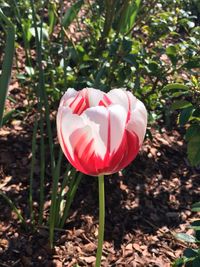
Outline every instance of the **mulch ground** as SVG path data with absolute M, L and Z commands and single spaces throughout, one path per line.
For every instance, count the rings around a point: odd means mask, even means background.
M 146 140 L 139 154 L 133 163 L 122 173 L 109 176 L 105 178 L 106 203 L 106 224 L 102 266 L 135 266 L 170 267 L 174 259 L 182 255 L 184 249 L 187 245 L 175 239 L 174 232 L 192 232 L 187 228 L 189 223 L 197 218 L 198 214 L 191 212 L 191 204 L 200 200 L 200 174 L 198 169 L 191 168 L 187 162 L 186 149 L 182 136 L 178 130 L 168 131 L 164 129 L 160 132 L 152 128 L 152 140 Z M 17 218 L 4 199 L 0 198 L 0 267 L 25 266 L 43 267 L 80 266 L 94 266 L 98 231 L 98 188 L 97 179 L 93 177 L 84 177 L 81 182 L 67 222 L 63 231 L 56 231 L 55 240 L 55 248 L 51 250 L 48 243 L 48 229 L 44 227 L 38 228 L 36 232 L 26 231 L 22 228 Z M 0 189 L 8 195 L 26 217 L 28 213 L 28 187 L 30 172 L 32 128 L 30 121 L 26 120 L 13 120 L 8 126 L 4 126 L 0 131 Z M 34 187 L 36 196 L 38 191 L 38 182 L 35 178 Z M 39 171 L 36 167 L 35 176 L 39 176 Z M 45 183 L 50 184 L 49 180 Z M 50 180 L 47 174 L 46 178 Z

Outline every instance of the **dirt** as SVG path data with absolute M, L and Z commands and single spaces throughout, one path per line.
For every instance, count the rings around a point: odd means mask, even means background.
M 182 255 L 183 251 L 187 244 L 179 241 L 174 237 L 174 233 L 181 232 L 191 233 L 191 230 L 187 228 L 190 222 L 198 218 L 198 214 L 191 212 L 191 204 L 198 201 L 200 196 L 200 174 L 198 169 L 191 168 L 187 161 L 186 150 L 186 145 L 183 140 L 183 133 L 178 130 L 167 130 L 162 127 L 162 131 L 151 129 L 152 140 L 146 138 L 140 153 L 130 166 L 121 173 L 105 177 L 106 205 L 106 222 L 102 266 L 130 266 L 169 267 L 176 258 Z M 70 215 L 63 230 L 56 231 L 55 238 L 55 248 L 51 251 L 48 240 L 48 230 L 46 226 L 39 227 L 34 231 L 24 229 L 15 214 L 5 200 L 0 197 L 0 266 L 4 267 L 21 266 L 47 267 L 76 266 L 94 266 L 97 243 L 98 229 L 98 186 L 96 178 L 85 176 L 82 180 L 71 209 Z M 32 127 L 33 116 L 25 119 L 14 119 L 0 130 L 0 189 L 11 199 L 27 219 L 28 213 L 28 193 L 30 172 Z M 37 197 L 39 180 L 34 179 L 34 196 Z M 46 173 L 47 193 L 47 199 L 49 192 L 50 176 Z M 19 95 L 19 104 L 23 101 L 24 97 Z M 10 94 L 16 93 L 16 89 L 11 89 Z M 40 175 L 36 167 L 36 177 Z M 48 215 L 48 208 L 45 213 Z

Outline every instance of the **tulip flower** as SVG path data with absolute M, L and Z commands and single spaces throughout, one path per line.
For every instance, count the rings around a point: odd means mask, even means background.
M 57 128 L 59 141 L 63 151 L 68 160 L 75 168 L 84 173 L 90 175 L 95 176 L 103 174 L 110 174 L 115 173 L 127 166 L 136 156 L 142 144 L 146 130 L 147 120 L 147 113 L 143 103 L 130 93 L 120 89 L 113 89 L 107 94 L 95 89 L 88 88 L 78 91 L 70 88 L 65 93 L 61 100 L 57 118 Z
M 105 210 L 104 205 L 104 175 L 115 173 L 126 167 L 136 157 L 143 142 L 146 130 L 147 122 L 147 112 L 144 104 L 129 92 L 122 89 L 114 89 L 107 93 L 101 91 L 96 89 L 88 88 L 78 91 L 71 88 L 66 91 L 61 100 L 57 116 L 57 126 L 58 138 L 62 149 L 67 159 L 75 168 L 84 173 L 93 176 L 99 176 L 99 192 L 100 214 L 99 235 L 96 264 L 96 267 L 100 265 L 102 250 L 104 226 L 104 214 Z

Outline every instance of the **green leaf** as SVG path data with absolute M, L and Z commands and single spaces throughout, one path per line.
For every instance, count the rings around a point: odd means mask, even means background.
M 188 141 L 194 137 L 195 136 L 197 136 L 198 138 L 200 131 L 200 125 L 196 124 L 194 124 L 190 126 L 187 130 L 185 138 L 186 138 L 186 141 Z
M 171 45 L 167 47 L 166 52 L 167 55 L 171 61 L 173 65 L 177 65 L 176 64 L 178 60 L 177 54 L 177 50 L 176 46 Z
M 200 108 L 199 108 L 195 109 L 195 111 L 193 113 L 193 117 L 199 117 L 200 119 Z
M 199 131 L 199 135 L 192 136 L 189 140 L 187 148 L 188 157 L 190 161 L 191 165 L 196 166 L 198 166 L 200 163 L 200 133 Z
M 183 255 L 187 258 L 193 258 L 197 256 L 198 254 L 198 252 L 197 251 L 190 248 L 186 248 L 184 251 Z
M 191 69 L 194 68 L 200 68 L 200 62 L 199 58 L 195 58 L 188 61 L 188 62 L 182 65 L 183 68 Z
M 6 98 L 9 85 L 10 81 L 12 66 L 14 56 L 15 44 L 15 28 L 13 24 L 10 21 L 4 14 L 0 8 L 0 24 L 3 20 L 7 26 L 6 31 L 6 37 L 5 52 L 1 69 L 0 82 L 0 126 L 1 128 L 3 116 L 5 103 Z
M 191 107 L 184 108 L 181 112 L 179 118 L 179 122 L 181 126 L 185 125 L 188 121 L 190 118 L 192 114 L 194 109 L 193 110 L 193 106 L 189 106 Z
M 182 241 L 190 243 L 196 243 L 197 241 L 195 237 L 184 233 L 179 233 L 175 235 L 176 238 Z
M 51 1 L 48 5 L 48 10 L 49 24 L 49 28 L 48 33 L 51 34 L 52 34 L 52 33 L 54 29 L 54 27 L 56 23 L 56 3 L 52 2 Z
M 153 73 L 157 73 L 159 70 L 159 66 L 157 62 L 153 61 L 151 61 L 148 65 L 148 69 Z
M 176 46 L 171 45 L 166 48 L 166 53 L 167 55 L 171 55 L 176 56 L 177 52 L 177 50 Z
M 82 0 L 80 0 L 78 1 L 69 8 L 67 10 L 65 13 L 65 14 L 62 20 L 62 26 L 65 28 L 67 28 L 72 22 L 76 17 L 81 8 L 84 3 L 84 1 Z
M 34 75 L 35 71 L 33 70 L 35 69 L 29 66 L 25 66 L 25 69 L 28 75 L 30 76 Z
M 184 91 L 189 91 L 190 88 L 187 86 L 182 84 L 176 83 L 172 83 L 174 84 L 169 84 L 162 88 L 164 89 L 161 90 L 165 91 L 172 90 L 178 90 L 176 89 Z
M 4 8 L 7 7 L 5 8 L 9 7 L 10 9 L 10 5 L 6 3 L 3 1 L 1 2 L 0 3 L 0 7 L 2 8 Z
M 189 101 L 185 100 L 179 100 L 175 102 L 174 102 L 171 107 L 173 110 L 182 109 L 187 108 L 192 106 L 192 105 Z
M 126 37 L 125 37 L 122 42 L 123 53 L 124 51 L 126 54 L 130 53 L 130 52 L 132 48 L 132 44 L 133 44 L 131 40 Z
M 122 11 L 120 14 L 120 18 L 118 21 L 118 25 L 117 27 L 119 32 L 123 34 L 125 33 L 127 34 L 131 34 L 131 31 L 135 23 L 136 17 L 140 7 L 141 1 L 142 0 L 133 0 L 131 1 L 124 1 Z
M 20 80 L 26 80 L 26 76 L 23 74 L 20 73 L 16 75 L 16 78 Z
M 136 60 L 137 60 L 137 56 L 133 54 L 130 54 L 128 55 L 124 57 L 123 56 L 123 60 L 133 66 L 134 65 L 135 66 L 139 65 L 138 64 Z
M 192 267 L 199 267 L 200 265 L 200 256 L 198 257 L 196 257 L 192 263 Z
M 175 98 L 180 98 L 180 96 L 187 96 L 188 94 L 188 92 L 186 91 L 179 91 L 173 90 L 172 92 L 172 96 Z
M 191 262 L 195 259 L 194 257 L 190 258 L 188 258 L 184 256 L 185 257 L 182 257 L 176 260 L 175 261 L 172 266 L 175 267 L 183 267 L 181 266 L 189 267 L 189 266 L 191 267 Z
M 200 212 L 200 202 L 197 202 L 193 204 L 192 207 L 192 211 L 195 212 Z
M 172 266 L 175 267 L 182 267 L 185 262 L 185 260 L 183 256 L 182 258 L 176 259 Z
M 6 124 L 12 117 L 13 114 L 17 112 L 16 111 L 15 109 L 13 110 L 12 110 L 6 113 L 3 118 L 2 125 Z
M 40 39 L 44 40 L 47 39 L 45 40 L 49 39 L 49 34 L 46 28 L 44 28 L 43 26 L 42 31 L 40 27 L 37 27 L 37 29 L 39 40 L 42 40 Z M 29 33 L 34 37 L 36 37 L 36 32 L 34 27 L 32 27 L 29 29 Z
M 190 226 L 187 228 L 194 229 L 195 231 L 199 231 L 200 229 L 200 220 L 195 220 L 197 221 L 192 222 Z M 197 237 L 196 236 L 196 238 L 197 238 Z

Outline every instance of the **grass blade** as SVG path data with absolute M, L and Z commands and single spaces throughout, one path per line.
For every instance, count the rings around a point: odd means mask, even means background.
M 38 122 L 37 117 L 35 120 L 33 132 L 32 143 L 32 154 L 31 167 L 30 176 L 29 199 L 29 203 L 30 213 L 31 223 L 34 224 L 34 220 L 33 205 L 33 181 L 34 171 L 36 155 L 36 137 L 38 125 Z
M 33 0 L 30 0 L 31 7 L 32 11 L 33 21 L 35 32 L 36 46 L 37 58 L 37 62 L 39 73 L 39 84 L 37 92 L 37 96 L 40 103 L 40 107 L 39 108 L 41 113 L 42 111 L 42 107 L 41 105 L 44 104 L 45 110 L 45 116 L 47 127 L 47 131 L 49 142 L 49 147 L 51 159 L 51 169 L 52 175 L 54 172 L 55 163 L 54 152 L 54 146 L 50 117 L 50 111 L 46 90 L 45 85 L 44 72 L 42 64 L 42 48 L 41 46 L 42 38 L 39 38 L 36 15 L 35 9 L 34 2 Z M 42 23 L 41 26 L 42 28 Z
M 83 0 L 80 0 L 78 1 L 69 8 L 67 10 L 65 13 L 65 14 L 62 21 L 62 26 L 66 29 L 76 17 L 82 6 L 84 2 Z
M 11 22 L 4 14 L 0 8 L 0 22 L 3 21 L 5 22 L 7 27 L 6 30 L 6 36 L 7 34 L 6 40 L 5 53 L 3 61 L 1 77 L 0 78 L 0 127 L 2 126 L 2 122 L 4 110 L 5 102 L 9 85 L 11 74 L 13 61 L 15 48 L 15 30 L 14 26 Z
M 43 220 L 43 216 L 44 202 L 44 189 L 45 171 L 45 151 L 44 134 L 44 125 L 43 114 L 41 114 L 40 123 L 40 158 L 40 195 L 39 212 L 39 224 L 41 225 Z
M 56 215 L 56 209 L 57 197 L 58 185 L 60 173 L 60 168 L 63 154 L 62 153 L 61 148 L 60 151 L 58 161 L 54 171 L 53 180 L 53 186 L 51 196 L 51 203 L 49 219 L 49 233 L 50 245 L 52 249 L 53 247 L 54 234 L 55 224 L 55 220 L 57 216 Z
M 77 190 L 80 183 L 81 179 L 83 175 L 84 174 L 80 173 L 79 174 L 74 183 L 72 188 L 69 188 L 68 195 L 67 193 L 66 203 L 63 214 L 59 227 L 62 228 L 63 228 L 66 220 L 68 216 L 69 210 L 73 201 Z
M 117 28 L 117 31 L 122 34 L 126 34 L 126 35 L 130 34 L 134 26 L 137 14 L 139 10 L 141 2 L 141 0 L 136 0 L 128 1 L 129 0 L 125 1 L 119 15 L 121 19 L 119 20 Z
M 0 196 L 5 199 L 5 200 L 9 205 L 13 211 L 14 211 L 17 216 L 19 220 L 22 224 L 24 227 L 25 228 L 27 228 L 27 226 L 26 222 L 20 212 L 16 207 L 12 201 L 10 201 L 12 200 L 5 195 L 7 194 L 4 194 L 1 190 L 0 192 Z
M 69 185 L 71 176 L 73 176 L 73 173 L 72 175 L 74 168 L 71 172 L 70 169 L 73 167 L 69 164 L 68 164 L 66 172 L 65 172 L 63 180 L 61 186 L 60 192 L 58 194 L 56 205 L 56 222 L 55 226 L 57 227 L 59 225 L 63 209 L 62 208 L 62 203 L 61 205 L 63 198 L 63 193 L 66 187 L 68 186 L 69 188 L 71 187 L 67 185 Z

